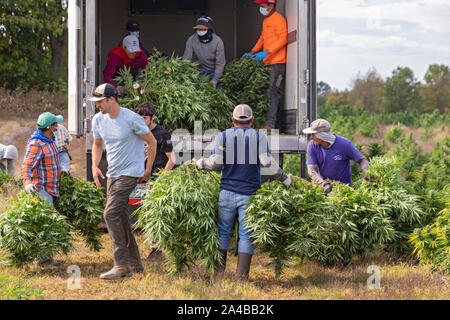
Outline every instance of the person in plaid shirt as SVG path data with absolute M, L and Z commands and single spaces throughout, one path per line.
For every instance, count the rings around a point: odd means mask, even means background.
M 57 129 L 57 123 L 63 120 L 62 115 L 56 116 L 49 112 L 40 115 L 37 122 L 38 127 L 28 141 L 26 154 L 21 168 L 23 184 L 27 193 L 38 193 L 49 203 L 53 203 L 53 197 L 59 197 L 60 176 L 61 172 L 59 157 L 54 135 Z
M 63 120 L 62 115 L 56 116 L 49 112 L 45 112 L 39 116 L 37 123 L 38 127 L 28 141 L 26 153 L 21 169 L 23 184 L 27 193 L 38 193 L 47 203 L 52 204 L 55 197 L 59 197 L 59 193 L 61 169 L 59 159 L 59 155 L 57 147 L 55 143 L 55 138 L 54 134 L 57 130 L 57 123 Z M 42 265 L 49 265 L 58 266 L 63 265 L 61 261 L 56 260 L 46 255 L 34 261 L 35 264 Z

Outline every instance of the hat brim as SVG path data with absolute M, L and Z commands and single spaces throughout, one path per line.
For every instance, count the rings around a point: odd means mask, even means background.
M 95 102 L 102 100 L 108 97 L 92 97 L 88 99 L 88 101 Z
M 303 133 L 306 134 L 311 134 L 318 133 L 318 131 L 313 130 L 310 128 L 305 128 L 307 129 L 303 129 Z
M 61 115 L 59 115 L 55 117 L 55 121 L 58 122 L 62 122 L 63 120 L 63 116 Z

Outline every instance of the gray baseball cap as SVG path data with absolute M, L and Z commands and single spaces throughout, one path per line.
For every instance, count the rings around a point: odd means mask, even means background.
M 241 104 L 236 106 L 233 112 L 233 117 L 235 120 L 242 121 L 248 121 L 252 119 L 253 117 L 252 109 L 247 105 L 245 104 Z
M 308 134 L 310 134 L 322 132 L 329 132 L 331 131 L 331 127 L 329 122 L 327 120 L 323 119 L 317 119 L 311 123 L 310 127 L 303 130 L 303 133 Z
M 123 40 L 123 44 L 126 48 L 129 51 L 133 53 L 135 52 L 139 52 L 140 51 L 139 40 L 136 36 L 132 35 L 127 35 Z

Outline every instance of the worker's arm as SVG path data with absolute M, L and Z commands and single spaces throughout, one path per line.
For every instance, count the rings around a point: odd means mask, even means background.
M 115 86 L 115 87 L 119 86 L 114 82 L 114 76 L 117 70 L 117 66 L 122 63 L 121 62 L 119 57 L 112 53 L 109 53 L 107 63 L 104 70 L 103 74 L 104 78 L 104 82 Z
M 203 158 L 203 157 L 198 160 L 196 160 L 196 165 L 198 169 L 214 170 L 218 170 L 222 168 L 223 164 L 225 146 L 224 148 L 223 134 L 219 134 L 215 139 L 213 152 L 210 157 L 206 158 Z
M 148 152 L 146 169 L 143 177 L 138 178 L 137 182 L 140 183 L 145 182 L 148 178 L 150 176 L 154 161 L 156 153 L 157 144 L 156 140 L 151 132 L 150 131 L 146 134 L 139 135 L 146 143 L 147 141 L 148 148 Z
M 308 174 L 310 178 L 311 178 L 312 182 L 321 187 L 325 187 L 325 186 L 330 183 L 326 181 L 320 174 L 319 170 L 319 166 L 315 164 L 309 164 L 308 166 L 307 164 Z
M 251 50 L 252 53 L 256 53 L 262 50 L 263 48 L 264 43 L 263 41 L 263 37 L 262 32 L 256 44 L 255 45 Z
M 271 171 L 271 175 L 273 178 L 282 182 L 286 185 L 286 181 L 287 181 L 291 182 L 289 177 L 282 169 L 270 153 L 264 153 L 259 155 L 259 160 L 263 168 L 273 168 Z
M 222 41 L 219 41 L 219 43 L 217 47 L 216 54 L 215 68 L 214 75 L 212 79 L 212 81 L 216 86 L 223 74 L 226 63 L 224 45 Z
M 363 172 L 367 172 L 369 165 L 369 163 L 366 157 L 362 156 L 360 160 L 357 163 L 359 164 L 360 168 Z
M 276 38 L 277 40 L 271 43 L 266 44 L 266 50 L 269 54 L 274 54 L 287 45 L 287 27 L 286 20 L 284 19 L 280 19 L 277 23 L 275 27 Z
M 191 38 L 190 36 L 186 42 L 185 50 L 183 56 L 182 60 L 187 60 L 191 61 L 193 57 L 193 49 L 191 41 L 192 36 Z
M 43 151 L 41 147 L 38 143 L 30 143 L 27 147 L 26 155 L 25 156 L 21 171 L 23 183 L 25 187 L 29 184 L 33 184 L 33 179 L 32 174 L 35 169 L 39 163 L 43 156 Z
M 164 169 L 165 171 L 169 171 L 173 169 L 175 165 L 176 162 L 175 155 L 173 152 L 167 152 L 165 153 L 168 158 L 168 160 L 166 164 Z
M 92 173 L 95 184 L 100 188 L 101 186 L 99 179 L 99 175 L 102 179 L 106 179 L 105 178 L 98 166 L 99 166 L 102 157 L 103 151 L 103 140 L 101 139 L 94 138 L 92 150 Z

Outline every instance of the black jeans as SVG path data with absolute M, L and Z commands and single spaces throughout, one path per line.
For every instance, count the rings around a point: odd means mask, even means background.
M 270 66 L 271 70 L 270 79 L 270 83 L 268 93 L 270 104 L 270 108 L 266 114 L 266 120 L 265 124 L 271 126 L 273 129 L 275 126 L 279 105 L 279 89 L 284 78 L 286 71 L 286 64 L 274 64 Z

